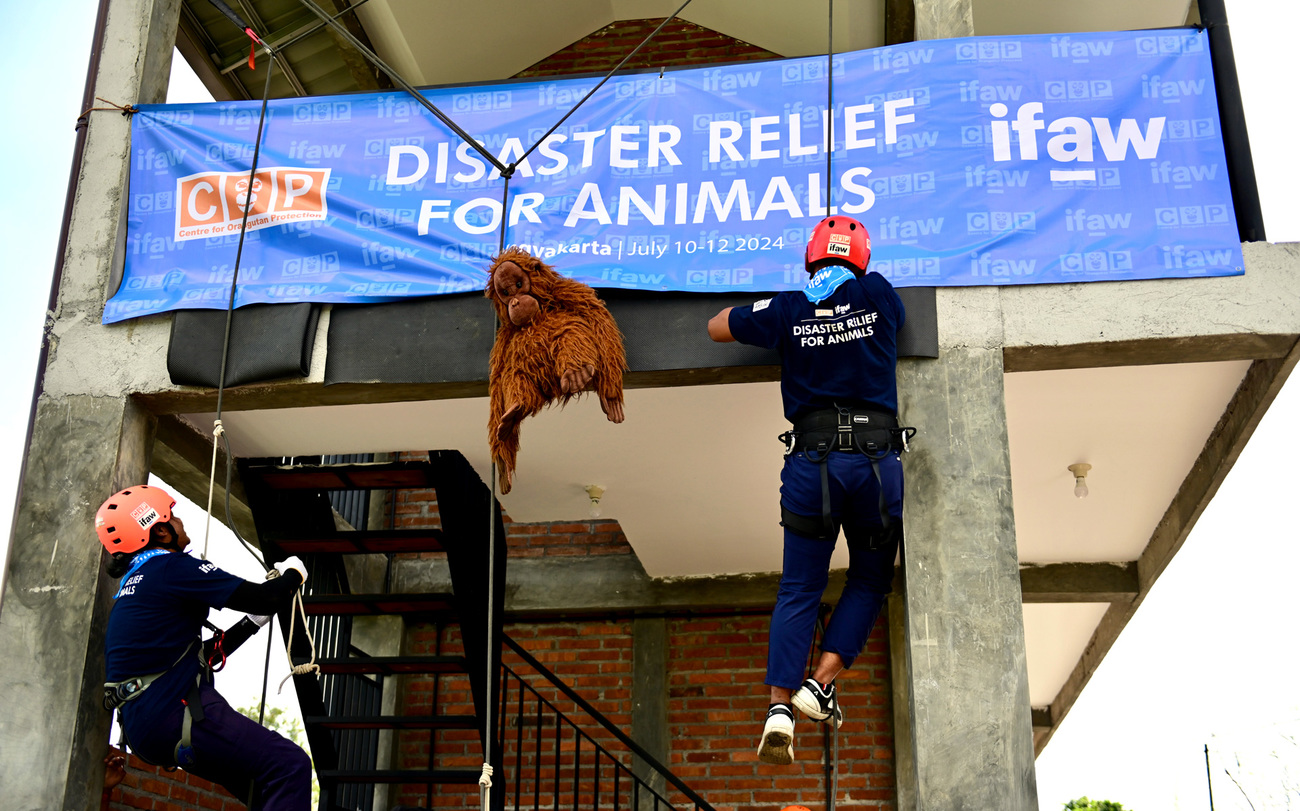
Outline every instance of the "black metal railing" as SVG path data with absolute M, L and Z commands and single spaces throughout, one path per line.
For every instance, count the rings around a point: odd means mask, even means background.
M 513 809 L 608 809 L 615 811 L 656 811 L 681 808 L 713 811 L 711 805 L 510 637 L 503 635 L 504 644 L 545 681 L 549 688 L 582 711 L 604 731 L 603 739 L 617 741 L 625 751 L 614 753 L 511 667 L 503 663 L 499 723 L 504 779 L 500 790 L 506 791 L 507 803 L 513 798 Z M 657 775 L 684 798 L 673 802 L 651 784 L 650 775 Z M 644 766 L 635 770 L 630 762 L 635 758 Z

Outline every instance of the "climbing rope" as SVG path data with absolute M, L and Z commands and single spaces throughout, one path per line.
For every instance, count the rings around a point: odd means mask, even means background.
M 488 505 L 489 509 L 488 577 L 487 588 L 487 630 L 488 634 L 484 706 L 484 756 L 481 775 L 479 779 L 481 808 L 486 811 L 490 808 L 493 769 L 491 765 L 493 718 L 494 704 L 492 693 L 493 686 L 496 682 L 494 653 L 499 642 L 493 633 L 495 612 L 495 585 L 496 527 L 497 508 L 496 504 L 497 470 L 496 460 L 492 457 Z M 502 198 L 498 248 L 499 253 L 504 250 L 507 225 L 507 216 L 510 179 L 517 164 L 513 163 L 501 174 L 504 181 Z M 494 310 L 494 334 L 500 326 L 500 320 Z
M 831 216 L 832 182 L 832 160 L 834 148 L 834 118 L 833 95 L 833 10 L 834 0 L 828 0 L 828 35 L 827 58 L 827 103 L 826 126 L 826 192 L 825 215 Z
M 264 568 L 268 580 L 279 576 L 279 571 L 267 565 L 265 559 L 239 531 L 233 518 L 231 499 L 233 472 L 233 455 L 222 419 L 235 302 L 248 221 L 254 198 L 254 189 L 268 110 L 270 89 L 277 53 L 236 17 L 231 19 L 245 31 L 255 47 L 260 44 L 269 58 L 251 164 L 248 176 L 240 229 L 227 304 L 218 384 L 216 413 L 213 425 L 213 448 L 210 472 L 203 556 L 206 561 L 215 489 L 217 459 L 220 448 L 225 451 L 225 486 L 224 503 L 226 522 L 235 537 Z M 282 690 L 285 683 L 294 676 L 320 672 L 316 660 L 316 647 L 308 626 L 300 587 L 294 593 L 289 613 L 286 654 L 291 666 L 290 674 L 280 683 L 277 694 Z M 292 648 L 296 621 L 301 619 L 311 651 L 310 661 L 299 666 L 292 663 Z M 268 645 L 259 715 L 259 724 L 264 716 L 269 678 L 271 637 L 268 633 Z M 250 50 L 249 65 L 253 66 L 253 52 Z M 222 9 L 223 4 L 213 3 Z
M 207 560 L 212 514 L 212 503 L 214 494 L 217 457 L 218 457 L 219 440 L 224 431 L 224 426 L 219 418 L 214 421 L 213 436 L 213 447 L 210 471 L 210 477 L 207 503 L 203 550 L 201 556 L 202 560 Z
M 311 674 L 320 672 L 319 666 L 316 662 L 317 652 L 312 635 L 307 631 L 306 636 L 310 645 L 311 653 L 309 662 L 299 665 L 293 665 L 289 674 L 281 682 L 277 690 L 277 695 L 281 692 L 286 682 L 294 676 Z M 288 638 L 286 642 L 286 653 L 291 652 L 295 625 L 295 612 L 301 620 L 305 630 L 307 626 L 307 617 L 302 599 L 301 589 L 295 591 L 290 609 Z M 267 574 L 267 580 L 273 579 L 280 574 L 273 568 Z

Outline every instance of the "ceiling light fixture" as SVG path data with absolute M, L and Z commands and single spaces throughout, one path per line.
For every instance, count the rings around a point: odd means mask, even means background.
M 1092 466 L 1087 463 L 1076 463 L 1068 466 L 1068 470 L 1075 476 L 1075 481 L 1074 494 L 1076 498 L 1086 498 L 1089 494 L 1089 489 L 1086 482 L 1086 478 Z
M 590 499 L 590 507 L 589 514 L 591 518 L 597 518 L 601 517 L 602 513 L 600 502 L 605 491 L 604 487 L 593 484 L 586 486 L 585 490 Z

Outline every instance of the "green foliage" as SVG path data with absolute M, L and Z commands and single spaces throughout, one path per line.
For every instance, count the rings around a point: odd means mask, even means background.
M 1075 800 L 1070 801 L 1064 804 L 1063 811 L 1129 811 L 1119 803 L 1107 800 L 1090 800 L 1086 795 Z

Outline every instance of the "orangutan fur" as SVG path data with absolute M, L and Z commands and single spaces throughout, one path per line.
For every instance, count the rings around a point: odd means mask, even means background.
M 590 387 L 595 391 L 608 420 L 617 424 L 624 420 L 622 377 L 626 364 L 622 336 L 613 318 L 592 288 L 563 276 L 521 248 L 511 246 L 493 260 L 485 293 L 495 307 L 500 323 L 491 355 L 489 445 L 499 471 L 501 493 L 510 492 L 519 446 L 520 423 L 557 399 L 563 405 Z

